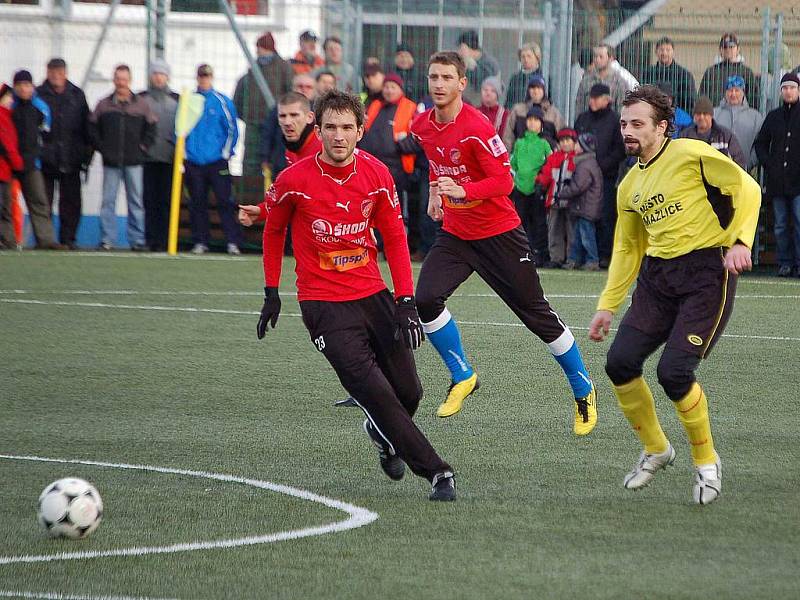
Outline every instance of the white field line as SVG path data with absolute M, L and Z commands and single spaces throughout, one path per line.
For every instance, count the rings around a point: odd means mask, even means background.
M 48 301 L 28 299 L 0 298 L 0 303 L 36 305 L 97 308 L 105 308 L 127 310 L 146 310 L 168 312 L 203 313 L 218 314 L 243 315 L 251 316 L 260 315 L 260 311 L 244 311 L 240 310 L 150 305 L 113 304 L 90 302 Z M 800 338 L 796 337 L 731 334 L 730 334 L 724 333 L 722 338 L 800 342 Z M 526 327 L 521 322 L 466 321 L 457 320 L 458 325 L 505 327 L 522 328 Z M 296 317 L 301 317 L 300 313 L 291 313 L 281 312 L 281 316 Z M 570 326 L 571 330 L 588 330 L 588 327 Z M 617 330 L 612 328 L 612 332 Z
M 29 592 L 6 590 L 0 590 L 0 598 L 17 598 L 47 600 L 175 600 L 173 599 L 160 599 L 144 597 L 118 596 L 105 595 L 99 596 L 78 595 L 46 592 Z
M 117 296 L 179 296 L 224 297 L 236 296 L 247 297 L 261 297 L 261 292 L 255 290 L 209 291 L 174 290 L 139 290 L 109 289 L 83 290 L 79 289 L 65 290 L 0 289 L 0 295 L 35 295 L 39 294 L 54 295 Z M 800 295 L 737 294 L 735 299 L 788 299 L 795 300 L 800 299 Z M 600 294 L 546 294 L 547 298 L 568 299 L 598 299 Z M 455 293 L 450 297 L 461 298 L 499 298 L 497 293 Z M 296 296 L 298 292 L 290 290 L 281 290 L 280 295 L 285 296 Z
M 349 514 L 348 519 L 319 526 L 285 531 L 263 535 L 229 539 L 172 544 L 164 546 L 136 547 L 102 551 L 80 551 L 38 555 L 0 556 L 0 565 L 20 563 L 33 563 L 106 557 L 123 557 L 173 553 L 226 548 L 271 543 L 344 531 L 364 526 L 378 519 L 378 514 L 354 505 L 297 488 L 265 481 L 209 472 L 143 465 L 51 458 L 37 456 L 0 454 L 0 459 L 73 464 L 171 474 L 195 477 L 245 485 L 284 494 L 296 498 L 317 503 Z

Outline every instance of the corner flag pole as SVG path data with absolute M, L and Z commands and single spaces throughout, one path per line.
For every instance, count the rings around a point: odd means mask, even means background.
M 185 141 L 188 130 L 187 124 L 190 92 L 188 88 L 184 88 L 180 96 L 177 110 L 175 131 L 176 135 L 171 196 L 168 242 L 168 255 L 177 255 L 178 232 L 183 172 L 183 166 L 185 151 Z

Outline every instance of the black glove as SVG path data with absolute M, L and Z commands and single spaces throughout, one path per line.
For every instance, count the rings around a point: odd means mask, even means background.
M 281 301 L 278 292 L 278 288 L 272 287 L 264 287 L 265 299 L 257 326 L 257 335 L 258 339 L 262 339 L 265 335 L 268 328 L 268 322 L 274 330 L 281 310 Z
M 415 350 L 420 347 L 425 337 L 419 318 L 414 298 L 413 296 L 403 296 L 396 299 L 395 321 L 397 328 L 395 334 L 395 339 L 398 340 L 402 337 L 405 344 L 409 349 Z

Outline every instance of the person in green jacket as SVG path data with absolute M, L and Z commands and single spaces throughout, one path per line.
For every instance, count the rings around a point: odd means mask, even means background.
M 511 158 L 511 166 L 514 177 L 514 189 L 511 196 L 521 220 L 531 247 L 533 260 L 538 267 L 544 263 L 544 251 L 547 247 L 547 227 L 543 192 L 535 185 L 535 179 L 552 150 L 549 144 L 541 135 L 544 118 L 544 114 L 540 106 L 534 104 L 527 112 L 525 134 L 515 142 Z

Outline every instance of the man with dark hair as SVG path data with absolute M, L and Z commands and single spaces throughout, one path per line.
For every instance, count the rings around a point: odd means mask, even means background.
M 747 159 L 736 137 L 731 130 L 718 124 L 713 117 L 714 109 L 710 100 L 704 96 L 700 96 L 695 105 L 693 113 L 694 124 L 682 130 L 680 137 L 684 138 L 702 140 L 729 157 L 741 167 L 746 169 Z
M 465 65 L 467 82 L 463 95 L 465 100 L 473 106 L 477 107 L 481 104 L 480 88 L 483 81 L 488 77 L 500 74 L 500 67 L 498 61 L 481 48 L 478 33 L 473 30 L 468 30 L 460 35 L 457 42 L 457 51 Z
M 242 161 L 243 170 L 241 184 L 237 186 L 239 199 L 249 203 L 261 201 L 264 191 L 264 171 L 259 157 L 260 139 L 260 126 L 268 116 L 266 101 L 256 81 L 252 68 L 238 80 L 233 97 L 233 101 L 239 116 L 245 123 L 244 154 Z M 268 30 L 256 40 L 256 62 L 275 100 L 291 89 L 294 72 L 290 64 L 280 56 L 276 49 L 274 37 Z
M 594 48 L 592 68 L 587 68 L 577 90 L 575 114 L 581 114 L 589 108 L 589 99 L 593 88 L 598 85 L 603 85 L 607 87 L 613 110 L 619 111 L 626 92 L 630 87 L 618 71 L 613 68 L 614 55 L 610 46 L 601 45 Z
M 652 393 L 642 377 L 644 361 L 662 345 L 666 344 L 657 368 L 658 379 L 673 404 L 689 438 L 695 470 L 692 498 L 697 505 L 713 502 L 721 492 L 721 464 L 712 440 L 706 395 L 695 379 L 695 371 L 719 338 L 732 311 L 737 275 L 752 267 L 750 251 L 759 217 L 760 186 L 730 159 L 701 141 L 669 138 L 672 118 L 671 100 L 654 86 L 645 85 L 627 94 L 620 121 L 627 155 L 639 158 L 618 188 L 618 223 L 614 239 L 614 250 L 606 285 L 589 328 L 589 337 L 601 342 L 610 330 L 613 316 L 625 300 L 629 286 L 639 274 L 634 295 L 607 355 L 606 370 L 621 408 L 644 447 L 639 460 L 623 482 L 625 489 L 637 490 L 649 484 L 658 470 L 674 463 L 676 453 L 660 427 Z
M 316 33 L 311 30 L 304 30 L 299 37 L 299 44 L 300 48 L 290 62 L 295 74 L 306 74 L 320 67 L 324 66 L 325 62 L 317 53 L 316 46 L 318 39 Z
M 589 109 L 578 116 L 575 122 L 576 133 L 593 133 L 596 141 L 596 158 L 603 173 L 603 215 L 598 225 L 598 247 L 601 267 L 607 266 L 610 259 L 616 218 L 616 185 L 620 164 L 626 158 L 619 127 L 619 115 L 611 106 L 611 92 L 608 86 L 601 82 L 591 87 L 589 94 Z
M 443 226 L 423 264 L 418 283 L 418 299 L 420 315 L 426 333 L 450 372 L 451 382 L 446 399 L 436 412 L 439 417 L 448 417 L 460 411 L 466 398 L 478 388 L 478 375 L 467 358 L 456 323 L 446 307 L 446 300 L 475 271 L 494 290 L 532 332 L 542 340 L 565 373 L 574 395 L 574 434 L 587 435 L 597 423 L 596 393 L 572 333 L 551 307 L 542 290 L 528 240 L 509 195 L 513 187 L 509 155 L 499 135 L 479 111 L 463 102 L 462 94 L 467 84 L 464 64 L 459 55 L 452 52 L 440 52 L 431 57 L 428 70 L 429 90 L 435 105 L 414 121 L 411 131 L 429 159 L 431 192 L 427 214 L 435 220 L 443 220 Z
M 344 61 L 343 52 L 343 47 L 341 39 L 335 36 L 330 36 L 323 42 L 323 48 L 325 56 L 325 64 L 311 72 L 315 76 L 320 72 L 324 70 L 333 74 L 335 78 L 335 86 L 337 90 L 351 92 L 356 79 L 355 74 L 355 70 L 351 64 Z
M 318 98 L 323 96 L 332 90 L 336 89 L 337 83 L 336 77 L 331 71 L 324 69 L 317 72 L 315 76 L 316 82 L 316 94 Z
M 287 167 L 309 157 L 316 155 L 322 148 L 319 138 L 314 134 L 315 122 L 315 116 L 308 98 L 297 92 L 289 92 L 279 99 L 277 107 L 277 115 L 285 156 L 285 163 Z M 267 202 L 263 201 L 258 205 L 239 205 L 239 221 L 242 225 L 249 226 L 256 222 L 265 220 L 267 216 Z
M 367 110 L 371 103 L 382 98 L 383 84 L 385 77 L 385 73 L 381 66 L 376 64 L 368 64 L 364 66 L 362 77 L 364 85 L 364 90 L 361 94 L 361 100 Z
M 800 276 L 800 79 L 796 73 L 787 73 L 781 78 L 780 87 L 782 105 L 768 113 L 754 143 L 759 162 L 763 165 L 766 177 L 766 195 L 772 200 L 774 215 L 774 231 L 776 242 L 780 277 Z
M 426 94 L 427 85 L 424 70 L 419 68 L 416 64 L 413 52 L 411 46 L 405 42 L 401 42 L 396 46 L 396 50 L 394 58 L 394 70 L 400 77 L 403 83 L 403 87 L 406 97 L 415 102 L 419 102 Z
M 101 250 L 112 250 L 117 236 L 116 200 L 120 182 L 124 182 L 127 202 L 127 228 L 128 242 L 133 251 L 145 250 L 144 211 L 142 196 L 143 174 L 142 166 L 149 148 L 155 141 L 157 118 L 147 102 L 130 90 L 131 74 L 128 65 L 118 65 L 114 72 L 114 92 L 99 102 L 89 119 L 90 131 L 94 146 L 103 157 L 103 196 L 101 210 Z
M 662 82 L 670 85 L 676 106 L 687 112 L 691 111 L 695 104 L 696 90 L 694 78 L 691 72 L 676 62 L 674 58 L 675 49 L 673 40 L 668 37 L 662 37 L 656 43 L 655 48 L 657 59 L 656 63 L 645 68 L 642 74 L 642 83 L 656 85 Z
M 52 208 L 57 184 L 58 190 L 58 202 L 60 226 L 59 238 L 61 243 L 72 249 L 76 248 L 76 236 L 80 220 L 82 202 L 80 173 L 88 170 L 92 155 L 92 150 L 88 128 L 89 108 L 83 91 L 67 79 L 67 65 L 63 59 L 55 58 L 48 61 L 46 79 L 36 90 L 37 94 L 49 107 L 52 121 L 49 131 L 43 134 L 42 169 L 48 201 Z
M 760 88 L 759 81 L 751 69 L 744 64 L 744 58 L 739 51 L 738 37 L 732 33 L 726 33 L 720 38 L 719 50 L 720 60 L 706 69 L 702 78 L 698 94 L 709 98 L 714 106 L 719 104 L 724 96 L 725 86 L 730 76 L 735 75 L 742 77 L 745 83 L 745 92 L 754 109 L 759 109 L 760 99 Z
M 257 328 L 258 339 L 264 338 L 270 324 L 274 329 L 282 306 L 278 293 L 286 228 L 290 223 L 296 260 L 298 298 L 303 320 L 315 345 L 335 370 L 340 382 L 365 414 L 364 429 L 378 449 L 381 467 L 392 480 L 402 479 L 406 463 L 415 474 L 432 482 L 431 500 L 455 501 L 454 470 L 442 460 L 412 419 L 423 393 L 412 353 L 425 340 L 414 301 L 411 265 L 397 195 L 388 169 L 368 153 L 356 150 L 356 144 L 363 135 L 364 111 L 359 98 L 334 90 L 318 100 L 315 132 L 322 142 L 322 150 L 316 157 L 301 161 L 283 171 L 267 194 L 268 218 L 264 229 L 263 256 L 265 280 L 265 298 Z M 380 232 L 394 285 L 394 299 L 388 291 L 379 270 L 373 226 Z

